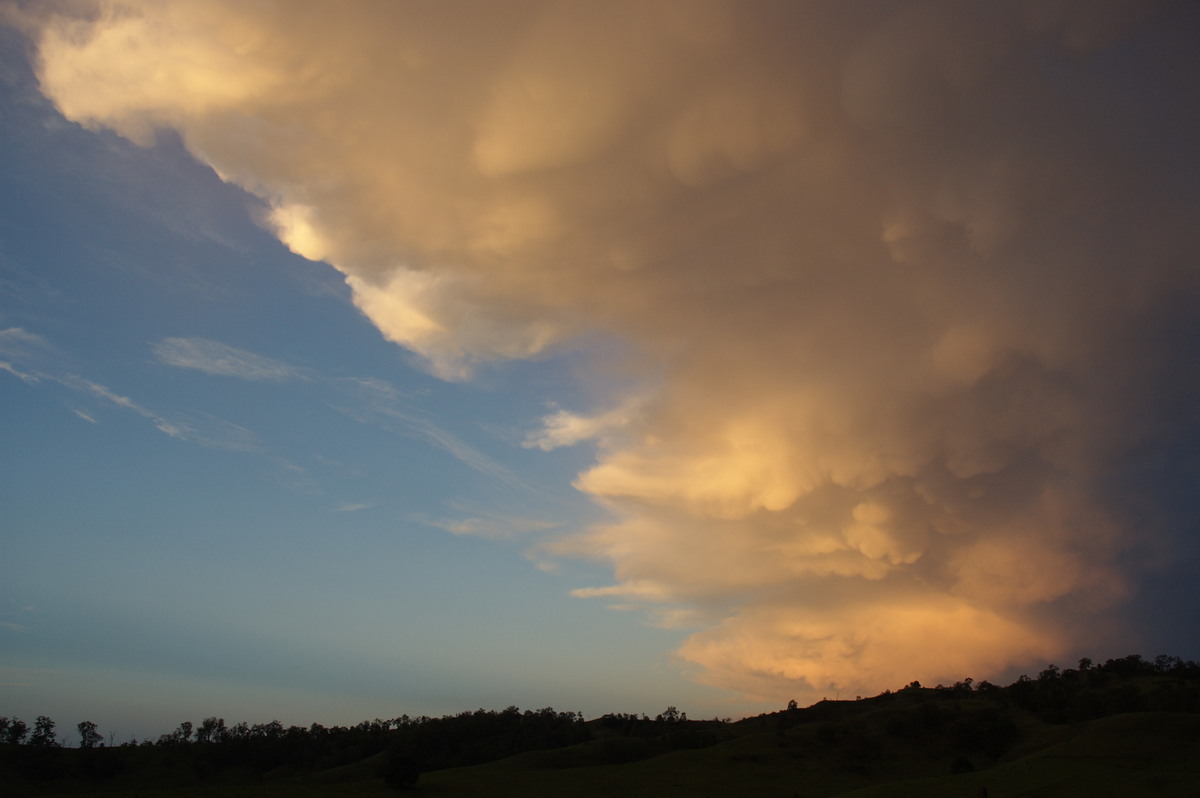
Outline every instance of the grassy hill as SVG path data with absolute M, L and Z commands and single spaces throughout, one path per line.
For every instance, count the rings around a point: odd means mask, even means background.
M 585 723 L 567 713 L 475 712 L 395 726 L 365 724 L 343 732 L 341 747 L 319 746 L 305 730 L 282 730 L 276 738 L 260 735 L 256 744 L 170 742 L 126 748 L 88 750 L 0 746 L 0 793 L 9 795 L 171 796 L 176 798 L 305 796 L 601 796 L 715 798 L 747 795 L 784 798 L 889 798 L 907 796 L 974 798 L 986 787 L 988 798 L 1082 796 L 1200 796 L 1200 668 L 1162 667 L 1129 658 L 1092 669 L 1048 671 L 1004 688 L 968 683 L 930 689 L 916 686 L 856 701 L 827 701 L 729 723 L 612 715 Z M 395 757 L 421 757 L 419 781 L 402 789 L 387 786 L 380 774 Z M 262 760 L 260 747 L 275 758 Z
M 1200 714 L 1155 712 L 1125 714 L 1060 726 L 1027 722 L 1022 744 L 1007 755 L 964 757 L 957 745 L 934 737 L 894 738 L 858 720 L 738 737 L 701 750 L 675 752 L 624 765 L 569 767 L 568 758 L 575 750 L 561 752 L 555 764 L 531 754 L 471 768 L 453 769 L 427 774 L 412 795 L 449 796 L 536 796 L 545 795 L 716 798 L 747 795 L 784 798 L 896 798 L 911 796 L 966 798 L 987 789 L 989 798 L 1104 796 L 1200 796 Z

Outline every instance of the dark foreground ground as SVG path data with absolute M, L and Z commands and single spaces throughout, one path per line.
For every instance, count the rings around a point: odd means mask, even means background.
M 200 743 L 177 732 L 154 743 L 91 750 L 0 744 L 0 794 L 15 796 L 57 795 L 264 798 L 271 796 L 642 796 L 692 798 L 742 796 L 790 798 L 915 796 L 977 798 L 985 787 L 988 798 L 1076 796 L 1200 796 L 1200 667 L 1178 661 L 1154 664 L 1132 657 L 1078 670 L 1051 670 L 1005 687 L 966 683 L 930 689 L 915 685 L 868 699 L 820 703 L 734 722 L 684 720 L 670 712 L 656 719 L 617 714 L 591 721 L 551 710 L 461 713 L 457 716 L 368 722 L 349 729 L 284 729 L 275 724 L 236 728 Z

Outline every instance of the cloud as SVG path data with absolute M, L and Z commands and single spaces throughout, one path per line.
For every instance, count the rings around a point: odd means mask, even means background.
M 389 339 L 424 357 L 435 374 L 465 380 L 480 363 L 545 356 L 592 335 L 620 342 L 619 375 L 655 375 L 611 392 L 593 413 L 554 412 L 527 443 L 542 450 L 590 441 L 597 459 L 574 483 L 611 512 L 611 521 L 543 544 L 546 555 L 595 557 L 612 564 L 615 583 L 580 593 L 677 613 L 700 627 L 679 651 L 706 682 L 761 697 L 790 698 L 837 689 L 866 693 L 910 681 L 978 677 L 1069 653 L 1086 627 L 1129 638 L 1120 609 L 1177 535 L 1138 509 L 1161 500 L 1148 463 L 1167 450 L 1185 472 L 1195 457 L 1170 442 L 1198 440 L 1195 301 L 1199 298 L 1196 157 L 1194 17 L 1187 4 L 1104 3 L 735 3 L 717 2 L 453 4 L 448 5 L 209 2 L 84 4 L 78 17 L 40 8 L 26 24 L 39 49 L 41 87 L 69 118 L 148 142 L 155 127 L 174 127 L 194 154 L 271 205 L 270 223 L 287 245 L 342 272 L 358 308 Z M 503 469 L 399 406 L 385 391 L 358 413 L 391 422 L 487 472 Z
M 7 371 L 28 384 L 48 383 L 63 386 L 73 391 L 102 401 L 147 419 L 160 431 L 173 438 L 198 444 L 209 448 L 242 452 L 261 452 L 261 446 L 256 435 L 243 427 L 205 413 L 185 412 L 161 413 L 151 409 L 92 380 L 72 373 L 54 373 L 31 369 L 27 371 L 6 361 L 0 361 L 0 370 Z M 36 360 L 54 349 L 43 337 L 19 328 L 11 328 L 0 332 L 0 351 L 19 357 Z M 77 408 L 69 408 L 77 417 L 90 423 L 98 423 L 93 414 Z
M 172 338 L 164 338 L 152 347 L 156 357 L 165 364 L 181 368 L 193 369 L 215 376 L 227 376 L 254 381 L 273 381 L 277 382 L 305 378 L 298 369 L 281 362 L 203 338 Z
M 493 477 L 514 487 L 526 487 L 506 466 L 473 447 L 436 423 L 420 410 L 407 403 L 403 394 L 388 382 L 374 378 L 347 378 L 337 381 L 347 400 L 335 405 L 336 409 L 360 422 L 373 424 L 387 430 L 416 439 L 445 452 L 475 470 Z
M 346 513 L 357 512 L 363 510 L 370 509 L 376 506 L 374 503 L 346 503 L 336 508 L 334 512 L 342 512 Z
M 79 376 L 70 374 L 55 380 L 74 390 L 94 396 L 150 420 L 157 429 L 170 437 L 215 449 L 242 452 L 261 452 L 261 445 L 256 435 L 248 429 L 205 413 L 182 412 L 162 414 L 148 408 L 125 396 L 120 395 L 100 384 Z
M 205 374 L 276 383 L 299 381 L 315 384 L 325 395 L 334 397 L 332 407 L 356 420 L 420 441 L 447 454 L 475 470 L 520 490 L 532 490 L 512 470 L 442 427 L 390 383 L 374 378 L 332 378 L 207 339 L 170 337 L 155 344 L 153 350 L 160 363 L 197 370 Z M 28 371 L 6 361 L 0 361 L 0 369 L 32 385 L 46 380 L 129 411 L 151 421 L 158 430 L 171 437 L 215 449 L 267 455 L 255 432 L 204 412 L 186 411 L 161 412 L 150 408 L 95 381 L 75 374 Z M 16 327 L 0 331 L 0 352 L 31 358 L 54 349 L 43 337 Z M 304 476 L 304 469 L 274 455 L 268 458 L 285 471 Z M 366 509 L 375 505 L 348 503 L 336 509 L 338 513 Z M 71 407 L 76 416 L 91 423 L 98 423 L 94 413 Z
M 33 384 L 40 381 L 40 376 L 23 371 L 8 361 L 0 361 L 0 369 L 9 373 L 26 383 Z
M 546 451 L 596 439 L 608 431 L 626 425 L 636 411 L 635 406 L 621 407 L 593 416 L 588 416 L 561 409 L 542 418 L 542 427 L 529 434 L 522 445 L 527 448 L 537 448 Z
M 442 529 L 455 535 L 476 537 L 492 540 L 510 540 L 526 537 L 532 533 L 543 532 L 557 528 L 558 524 L 529 518 L 504 516 L 494 513 L 486 513 L 466 516 L 458 519 L 444 519 L 425 521 L 431 526 Z
M 10 327 L 0 331 L 0 355 L 20 360 L 28 359 L 38 353 L 46 351 L 50 348 L 48 342 L 41 336 L 27 331 L 21 327 Z
M 325 379 L 279 361 L 203 338 L 168 337 L 153 345 L 153 351 L 160 362 L 177 367 L 197 370 L 213 376 L 227 376 L 253 381 L 285 382 L 295 380 L 313 380 L 337 386 L 343 394 L 353 397 L 353 403 L 339 405 L 338 409 L 354 418 L 419 439 L 459 460 L 472 468 L 512 484 L 518 481 L 508 468 L 464 442 L 406 403 L 402 394 L 386 381 L 370 378 Z M 189 425 L 178 420 L 159 427 L 177 436 L 194 434 L 185 431 Z M 250 436 L 231 434 L 225 436 L 230 448 L 237 448 L 236 439 L 242 436 L 250 446 Z M 338 510 L 361 509 L 372 505 L 348 505 Z

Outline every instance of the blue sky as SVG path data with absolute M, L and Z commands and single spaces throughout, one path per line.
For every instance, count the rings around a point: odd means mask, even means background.
M 97 722 L 104 734 L 156 736 L 184 720 L 319 723 L 502 707 L 732 716 L 907 684 L 993 679 L 1137 651 L 1197 658 L 1200 332 L 1197 225 L 1196 9 L 1189 4 L 1059 4 L 858 3 L 465 4 L 268 3 L 0 3 L 0 455 L 0 714 Z
M 681 678 L 668 655 L 680 636 L 566 594 L 572 588 L 605 580 L 602 570 L 576 561 L 540 571 L 526 554 L 541 536 L 598 515 L 569 484 L 585 453 L 522 448 L 526 433 L 572 390 L 554 378 L 569 362 L 530 363 L 488 372 L 469 383 L 446 383 L 415 367 L 350 304 L 345 286 L 332 269 L 294 255 L 254 222 L 262 204 L 194 161 L 169 134 L 153 149 L 67 122 L 40 96 L 10 36 L 4 50 L 2 239 L 5 351 L 1 524 L 3 528 L 2 695 L 9 715 L 47 714 L 70 726 L 87 716 L 118 735 L 153 735 L 200 716 L 330 723 L 516 704 L 586 711 L 661 711 L 662 701 L 732 715 L 743 707 Z M 471 519 L 483 535 L 455 535 L 446 528 Z

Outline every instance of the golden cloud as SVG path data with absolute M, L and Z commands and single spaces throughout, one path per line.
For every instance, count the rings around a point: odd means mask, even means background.
M 1154 353 L 1135 343 L 1152 309 L 1197 288 L 1195 227 L 1170 222 L 1176 188 L 1134 151 L 1138 134 L 1120 124 L 1122 91 L 1092 64 L 1140 24 L 1159 24 L 1142 3 L 1077 4 L 845 3 L 547 3 L 95 2 L 70 15 L 45 11 L 25 22 L 38 44 L 42 88 L 68 117 L 146 142 L 156 127 L 177 129 L 192 152 L 272 205 L 271 225 L 293 250 L 344 272 L 358 308 L 391 340 L 425 357 L 438 375 L 464 380 L 478 362 L 538 356 L 592 330 L 620 338 L 654 387 L 611 395 L 596 413 L 558 412 L 529 441 L 542 449 L 591 440 L 598 455 L 575 484 L 613 511 L 613 522 L 557 540 L 546 551 L 609 560 L 617 582 L 579 595 L 617 598 L 702 625 L 680 652 L 707 682 L 769 698 L 833 690 L 873 692 L 907 679 L 978 676 L 1067 651 L 1073 642 L 1060 607 L 1098 619 L 1128 588 L 1118 560 L 1130 537 L 1097 481 L 1119 454 L 1155 432 L 1153 422 L 1129 423 L 1134 407 L 1145 407 Z

